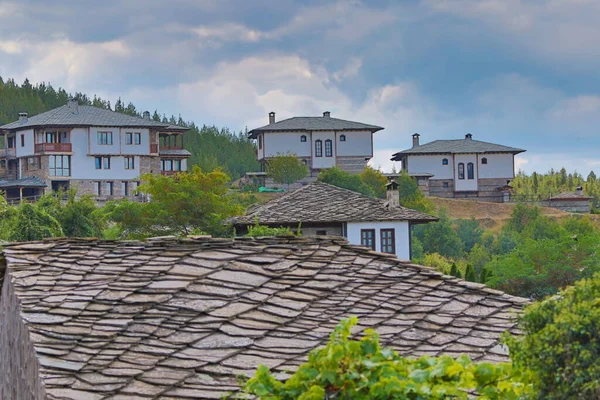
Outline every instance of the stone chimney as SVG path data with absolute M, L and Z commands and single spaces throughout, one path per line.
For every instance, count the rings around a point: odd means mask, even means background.
M 326 118 L 330 118 L 330 113 L 329 111 L 325 111 L 324 113 L 323 111 L 323 117 Z
M 387 184 L 386 187 L 386 195 L 389 209 L 390 208 L 399 207 L 399 184 L 395 181 L 393 180 Z
M 269 115 L 269 124 L 274 124 L 275 122 L 275 112 L 270 112 Z
M 416 133 L 412 135 L 412 147 L 414 148 L 419 146 L 420 145 L 419 140 L 420 135 L 417 133 Z
M 78 112 L 78 102 L 75 98 L 71 97 L 68 100 L 67 105 L 70 110 L 75 114 L 79 113 Z
M 19 121 L 26 121 L 28 118 L 28 113 L 26 112 L 20 112 L 19 115 Z
M 143 114 L 143 119 L 150 120 L 150 112 L 148 111 L 144 111 Z
M 465 136 L 465 140 L 472 140 L 472 135 L 471 133 L 467 133 Z
M 583 188 L 582 186 L 578 186 L 576 189 L 576 193 L 579 195 L 583 195 Z

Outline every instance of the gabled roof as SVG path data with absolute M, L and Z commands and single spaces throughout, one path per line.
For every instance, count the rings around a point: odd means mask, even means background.
M 0 179 L 0 189 L 20 187 L 46 187 L 47 185 L 43 180 L 38 177 L 34 176 L 31 176 L 19 179 L 14 179 L 4 180 Z
M 403 155 L 435 154 L 478 153 L 509 153 L 516 154 L 525 152 L 525 150 L 497 144 L 470 139 L 447 140 L 438 140 L 418 146 L 393 154 L 391 161 L 400 161 Z
M 437 218 L 421 212 L 403 207 L 390 207 L 385 200 L 368 197 L 356 192 L 317 181 L 263 204 L 249 208 L 245 216 L 235 217 L 229 220 L 235 225 L 250 225 L 255 223 L 257 218 L 260 224 L 273 225 L 307 223 L 327 223 L 373 221 L 393 221 L 398 220 L 418 222 L 426 222 L 437 221 Z
M 1 130 L 19 130 L 32 128 L 42 126 L 85 126 L 118 127 L 145 127 L 166 128 L 169 130 L 176 130 L 168 123 L 158 122 L 140 117 L 127 115 L 112 111 L 91 106 L 68 104 L 40 114 L 6 124 L 0 127 Z
M 581 193 L 575 192 L 564 192 L 554 196 L 550 197 L 549 200 L 552 201 L 568 200 L 573 201 L 587 201 L 592 199 L 593 197 L 586 196 Z
M 322 117 L 294 117 L 277 122 L 258 128 L 252 130 L 248 132 L 249 138 L 256 138 L 258 133 L 267 132 L 290 131 L 342 131 L 347 130 L 376 132 L 383 129 L 383 127 L 346 120 L 324 116 Z
M 506 349 L 498 343 L 504 330 L 519 334 L 514 317 L 528 300 L 444 275 L 432 269 L 403 262 L 394 257 L 347 244 L 340 238 L 315 238 L 211 239 L 153 239 L 146 242 L 85 239 L 64 239 L 8 245 L 3 252 L 6 262 L 0 262 L 0 277 L 11 301 L 17 300 L 23 326 L 12 329 L 14 335 L 24 327 L 27 337 L 22 343 L 15 337 L 0 339 L 25 345 L 19 351 L 31 352 L 22 357 L 38 359 L 35 368 L 48 398 L 72 399 L 217 398 L 239 389 L 237 375 L 253 375 L 259 364 L 267 365 L 282 378 L 307 359 L 308 351 L 325 344 L 337 321 L 352 315 L 359 316 L 359 331 L 372 326 L 379 334 L 383 345 L 392 346 L 403 355 L 469 355 L 476 360 L 507 361 Z

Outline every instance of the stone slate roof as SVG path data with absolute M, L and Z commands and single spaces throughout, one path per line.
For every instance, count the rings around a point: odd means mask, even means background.
M 332 131 L 355 130 L 376 132 L 383 129 L 383 127 L 346 120 L 328 117 L 322 117 L 295 117 L 287 119 L 252 130 L 248 132 L 249 137 L 255 139 L 258 133 L 284 131 Z
M 7 263 L 0 263 L 0 279 L 5 273 L 5 286 L 20 299 L 22 320 L 30 334 L 40 366 L 39 372 L 49 399 L 190 399 L 219 398 L 225 393 L 238 390 L 237 375 L 252 376 L 259 364 L 267 365 L 282 378 L 305 360 L 310 350 L 325 344 L 338 321 L 354 314 L 360 318 L 357 332 L 371 326 L 381 335 L 382 345 L 391 345 L 403 355 L 469 355 L 476 360 L 507 361 L 506 350 L 498 341 L 503 331 L 519 334 L 514 317 L 528 300 L 459 279 L 358 246 L 348 245 L 341 237 L 283 238 L 255 239 L 152 239 L 146 242 L 85 239 L 60 239 L 10 245 L 2 251 Z
M 583 201 L 590 200 L 593 198 L 576 192 L 564 192 L 549 198 L 550 201 L 562 201 L 560 200 Z
M 228 222 L 238 226 L 255 224 L 257 217 L 260 224 L 273 225 L 308 223 L 328 223 L 407 220 L 417 223 L 424 223 L 439 220 L 437 218 L 418 211 L 402 207 L 388 207 L 387 202 L 381 199 L 372 198 L 353 191 L 316 181 L 268 202 L 248 209 L 245 216 L 231 218 Z
M 434 154 L 475 153 L 509 153 L 516 154 L 525 152 L 525 150 L 497 144 L 470 139 L 458 139 L 456 140 L 438 140 L 418 146 L 393 154 L 391 161 L 400 161 L 404 155 Z
M 90 106 L 85 106 L 79 105 L 75 107 L 68 104 L 28 118 L 27 119 L 19 120 L 0 126 L 1 130 L 16 130 L 27 129 L 42 126 L 79 126 L 124 127 L 145 127 L 166 128 L 174 130 L 170 124 L 155 121 L 135 116 L 131 116 L 112 111 Z
M 163 156 L 163 155 L 167 156 L 184 157 L 190 157 L 191 153 L 187 150 L 183 149 L 159 149 L 159 155 Z
M 5 188 L 26 187 L 47 187 L 46 183 L 38 177 L 34 176 L 31 176 L 20 179 L 6 180 L 0 180 L 0 188 Z

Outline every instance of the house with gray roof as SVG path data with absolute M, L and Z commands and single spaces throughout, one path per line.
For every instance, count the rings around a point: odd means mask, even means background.
M 348 172 L 357 173 L 361 172 L 373 155 L 373 134 L 383 128 L 379 126 L 335 118 L 331 117 L 331 112 L 325 111 L 322 117 L 295 117 L 279 121 L 275 121 L 275 112 L 269 113 L 269 125 L 253 129 L 248 133 L 249 138 L 257 140 L 257 159 L 261 163 L 263 172 L 269 158 L 274 157 L 278 154 L 291 152 L 295 154 L 308 166 L 311 176 L 316 176 L 320 170 L 336 166 Z
M 183 134 L 189 129 L 152 120 L 148 111 L 143 113 L 143 117 L 131 116 L 96 107 L 80 105 L 72 98 L 68 104 L 31 117 L 26 113 L 20 113 L 19 120 L 0 126 L 4 147 L 0 149 L 0 184 L 9 199 L 33 199 L 49 189 L 77 188 L 79 194 L 90 194 L 101 200 L 133 196 L 140 174 L 150 173 L 173 174 L 187 169 L 186 160 L 192 155 L 183 148 Z
M 391 161 L 401 161 L 401 169 L 415 178 L 421 189 L 425 194 L 437 197 L 456 198 L 468 198 L 483 201 L 500 202 L 509 201 L 510 182 L 515 178 L 514 156 L 526 150 L 482 141 L 474 140 L 471 134 L 466 134 L 464 139 L 450 140 L 438 140 L 420 145 L 420 136 L 417 132 L 413 136 L 413 146 L 409 149 L 393 154 Z
M 456 357 L 465 354 L 478 361 L 507 362 L 507 350 L 499 341 L 504 331 L 519 335 L 516 319 L 527 300 L 434 271 L 361 246 L 350 245 L 341 238 L 284 237 L 255 239 L 159 238 L 143 241 L 102 241 L 94 239 L 61 239 L 7 245 L 0 260 L 0 398 L 4 400 L 81 400 L 218 399 L 235 396 L 239 389 L 238 376 L 252 376 L 260 364 L 267 366 L 282 380 L 306 361 L 309 351 L 325 344 L 337 322 L 352 315 L 360 318 L 355 334 L 372 327 L 379 334 L 382 345 L 392 347 L 404 356 L 445 355 Z
M 411 229 L 412 225 L 438 221 L 436 217 L 414 210 L 399 206 L 399 191 L 395 182 L 388 185 L 387 200 L 368 197 L 357 192 L 316 181 L 263 204 L 250 207 L 244 216 L 234 217 L 229 220 L 239 233 L 245 233 L 250 225 L 258 224 L 274 227 L 288 227 L 294 231 L 300 229 L 303 236 L 318 236 L 334 235 L 346 237 L 350 243 L 367 247 L 373 250 L 397 255 L 400 259 L 411 260 Z

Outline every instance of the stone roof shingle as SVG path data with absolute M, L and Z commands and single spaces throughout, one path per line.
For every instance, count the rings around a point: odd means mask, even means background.
M 30 176 L 19 179 L 12 179 L 4 180 L 0 179 L 0 188 L 5 188 L 26 187 L 47 187 L 47 184 L 43 180 L 38 177 L 34 176 Z
M 252 376 L 260 363 L 268 366 L 282 378 L 306 360 L 309 351 L 324 344 L 338 320 L 353 315 L 359 316 L 359 330 L 372 326 L 380 335 L 382 344 L 392 346 L 403 355 L 469 355 L 476 360 L 505 361 L 508 355 L 498 341 L 503 330 L 518 333 L 514 317 L 528 300 L 465 281 L 358 246 L 349 245 L 340 237 L 313 238 L 211 239 L 152 239 L 146 242 L 85 239 L 64 239 L 8 245 L 4 250 L 4 290 L 10 289 L 21 303 L 20 312 L 40 364 L 40 375 L 49 399 L 190 399 L 217 398 L 239 389 L 237 375 Z
M 249 138 L 256 138 L 258 133 L 284 131 L 329 131 L 358 130 L 376 132 L 383 129 L 383 127 L 352 121 L 328 117 L 294 117 L 276 122 L 259 128 L 256 128 L 248 132 Z
M 428 222 L 437 221 L 437 218 L 421 212 L 403 207 L 388 207 L 386 200 L 369 197 L 353 191 L 316 181 L 268 202 L 248 209 L 246 215 L 232 218 L 228 221 L 236 225 L 247 225 L 254 224 L 258 218 L 259 223 L 269 225 L 280 224 L 315 223 L 327 223 L 373 221 L 383 221 L 406 220 L 416 222 Z
M 437 140 L 393 154 L 391 161 L 400 161 L 403 155 L 433 154 L 478 153 L 507 153 L 518 154 L 526 151 L 522 149 L 471 139 L 458 139 L 456 140 Z

